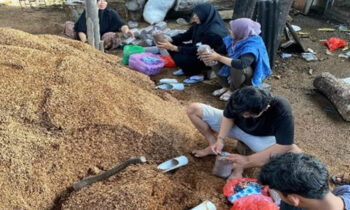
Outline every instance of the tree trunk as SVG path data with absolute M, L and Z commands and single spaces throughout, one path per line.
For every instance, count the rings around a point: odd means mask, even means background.
M 316 77 L 313 83 L 314 87 L 316 88 L 322 93 L 334 104 L 338 111 L 345 121 L 350 121 L 350 84 L 344 82 L 343 80 L 335 78 L 332 74 L 331 74 L 327 72 L 320 74 L 320 76 Z
M 96 0 L 86 0 L 86 11 L 87 29 L 88 33 L 91 33 L 92 30 L 93 34 L 87 34 L 88 40 L 89 41 L 93 40 L 91 44 L 90 42 L 89 42 L 94 48 L 99 49 L 100 39 L 100 30 L 98 14 L 98 9 L 97 5 Z M 92 23 L 93 24 L 89 23 L 89 18 Z M 92 29 L 91 27 L 92 25 Z

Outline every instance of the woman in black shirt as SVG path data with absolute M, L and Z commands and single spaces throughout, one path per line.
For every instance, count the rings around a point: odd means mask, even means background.
M 195 7 L 193 11 L 194 15 L 193 16 L 195 22 L 193 26 L 188 29 L 185 33 L 174 36 L 170 42 L 157 43 L 158 48 L 167 49 L 176 64 L 180 69 L 173 73 L 176 75 L 185 75 L 190 77 L 183 82 L 187 83 L 195 83 L 203 80 L 203 75 L 200 75 L 204 69 L 208 68 L 197 56 L 197 49 L 196 44 L 199 43 L 208 45 L 216 51 L 222 53 L 226 53 L 226 49 L 222 39 L 229 34 L 222 19 L 212 4 L 206 3 L 205 4 L 201 4 Z M 186 42 L 191 40 L 191 44 L 185 44 L 182 42 Z
M 124 34 L 129 34 L 127 35 L 134 37 L 133 33 L 129 29 L 129 28 L 124 22 L 119 15 L 115 10 L 108 6 L 106 0 L 98 0 L 97 3 L 99 9 L 98 14 L 100 26 L 100 34 L 101 38 L 104 42 L 105 49 L 109 49 L 117 47 L 121 40 L 117 37 L 115 32 L 120 31 Z M 84 11 L 78 20 L 73 26 L 69 20 L 66 24 L 65 32 L 69 37 L 77 39 L 83 42 L 86 42 L 87 38 L 86 11 Z M 75 31 L 72 33 L 73 29 Z

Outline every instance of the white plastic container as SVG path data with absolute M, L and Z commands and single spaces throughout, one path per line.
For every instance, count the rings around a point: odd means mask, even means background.
M 191 209 L 192 210 L 216 210 L 216 206 L 211 202 L 209 201 L 205 201 L 203 202 L 197 206 Z

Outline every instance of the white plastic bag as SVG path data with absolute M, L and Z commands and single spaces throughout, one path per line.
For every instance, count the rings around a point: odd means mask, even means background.
M 154 24 L 163 21 L 167 13 L 174 5 L 176 0 L 165 0 L 167 1 L 161 0 L 148 0 L 144 8 L 143 15 L 145 21 L 151 24 Z

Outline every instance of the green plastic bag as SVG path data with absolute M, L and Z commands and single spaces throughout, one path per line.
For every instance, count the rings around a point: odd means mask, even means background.
M 142 46 L 134 45 L 126 45 L 125 47 L 124 45 L 123 52 L 123 58 L 122 62 L 124 65 L 128 65 L 129 61 L 129 59 L 130 55 L 138 53 L 142 53 L 144 52 L 144 48 Z

